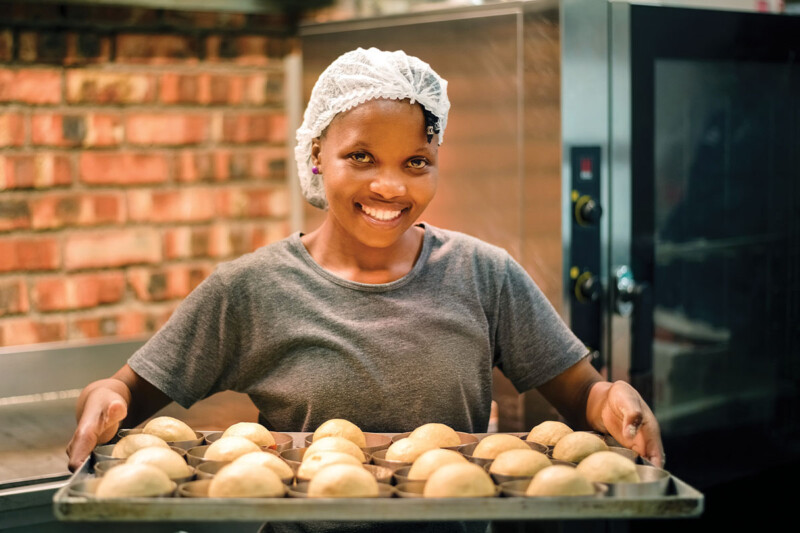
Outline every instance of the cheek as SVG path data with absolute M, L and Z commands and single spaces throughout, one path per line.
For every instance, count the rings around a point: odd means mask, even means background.
M 352 182 L 342 177 L 339 173 L 334 172 L 330 172 L 323 175 L 323 184 L 327 199 L 328 197 L 329 208 L 335 208 L 345 202 L 349 203 L 349 199 L 353 194 Z
M 432 200 L 436 193 L 438 186 L 438 174 L 429 177 L 421 188 L 418 201 L 426 205 Z

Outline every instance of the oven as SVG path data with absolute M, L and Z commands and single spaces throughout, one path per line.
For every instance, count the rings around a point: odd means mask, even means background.
M 798 287 L 800 283 L 800 201 L 800 18 L 770 14 L 660 7 L 613 2 L 596 10 L 600 24 L 590 23 L 584 12 L 574 17 L 575 25 L 603 35 L 605 51 L 584 46 L 586 34 L 577 42 L 569 41 L 570 18 L 564 26 L 564 198 L 565 242 L 570 255 L 564 270 L 573 328 L 596 352 L 596 364 L 614 378 L 634 381 L 654 407 L 668 436 L 760 426 L 763 446 L 773 437 L 778 441 L 798 431 Z M 600 71 L 577 95 L 568 88 L 581 84 L 587 64 Z M 588 132 L 586 123 L 603 124 Z
M 564 283 L 570 325 L 593 351 L 595 365 L 613 379 L 629 380 L 643 393 L 661 424 L 667 455 L 667 467 L 709 495 L 709 510 L 728 516 L 738 503 L 788 514 L 788 498 L 773 488 L 786 475 L 797 475 L 800 455 L 800 131 L 800 17 L 782 14 L 610 2 L 564 2 L 562 13 L 562 71 Z M 728 499 L 726 511 L 714 505 L 716 492 Z

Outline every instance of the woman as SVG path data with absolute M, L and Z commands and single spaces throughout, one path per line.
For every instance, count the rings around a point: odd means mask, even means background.
M 402 52 L 357 49 L 340 57 L 318 78 L 297 137 L 296 156 L 304 194 L 313 205 L 328 210 L 323 224 L 310 234 L 297 234 L 221 266 L 187 298 L 166 325 L 111 378 L 89 384 L 78 400 L 78 427 L 68 448 L 71 469 L 78 467 L 96 444 L 110 440 L 122 420 L 131 427 L 173 400 L 186 407 L 213 393 L 228 389 L 248 393 L 260 411 L 263 424 L 278 431 L 311 431 L 328 418 L 347 418 L 366 431 L 402 432 L 436 420 L 464 432 L 486 432 L 490 410 L 492 368 L 497 365 L 521 391 L 537 388 L 573 425 L 608 433 L 659 466 L 664 460 L 658 425 L 651 411 L 628 383 L 604 381 L 587 360 L 585 347 L 571 333 L 524 270 L 505 251 L 465 235 L 416 222 L 435 195 L 438 177 L 438 150 L 444 134 L 449 108 L 445 82 L 427 64 Z

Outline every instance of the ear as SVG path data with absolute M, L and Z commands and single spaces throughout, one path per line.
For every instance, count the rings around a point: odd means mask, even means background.
M 321 162 L 320 157 L 321 145 L 319 137 L 312 139 L 311 154 L 311 160 L 312 164 L 316 166 L 320 166 Z

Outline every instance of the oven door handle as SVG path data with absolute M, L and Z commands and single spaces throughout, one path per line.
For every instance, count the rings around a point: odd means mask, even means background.
M 616 311 L 623 316 L 629 316 L 631 320 L 631 356 L 629 371 L 630 382 L 648 404 L 652 406 L 653 394 L 653 349 L 654 327 L 654 306 L 652 288 L 649 283 L 635 281 L 631 272 L 627 267 L 623 266 L 616 269 L 614 287 L 615 291 L 614 302 Z

